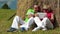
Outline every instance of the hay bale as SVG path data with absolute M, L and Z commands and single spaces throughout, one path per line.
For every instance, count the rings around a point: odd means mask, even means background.
M 27 9 L 31 8 L 34 4 L 34 3 L 38 2 L 40 5 L 47 4 L 51 5 L 52 9 L 55 10 L 54 12 L 58 23 L 60 24 L 59 22 L 60 20 L 59 16 L 60 18 L 59 13 L 59 1 L 57 0 L 18 0 L 17 13 L 17 15 L 21 17 L 23 19 L 24 19 L 26 11 L 27 11 Z

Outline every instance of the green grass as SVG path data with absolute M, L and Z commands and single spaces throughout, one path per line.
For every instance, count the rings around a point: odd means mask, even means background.
M 0 9 L 0 34 L 60 34 L 60 28 L 57 28 L 53 30 L 49 30 L 45 31 L 40 30 L 35 32 L 31 32 L 31 30 L 30 30 L 26 32 L 7 32 L 7 29 L 9 29 L 12 23 L 13 17 L 12 19 L 8 21 L 8 18 L 12 16 L 16 11 L 17 10 L 12 10 L 4 9 Z

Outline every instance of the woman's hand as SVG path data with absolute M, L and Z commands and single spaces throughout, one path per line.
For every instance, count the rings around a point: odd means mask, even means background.
M 51 15 L 51 20 L 54 20 L 54 14 Z

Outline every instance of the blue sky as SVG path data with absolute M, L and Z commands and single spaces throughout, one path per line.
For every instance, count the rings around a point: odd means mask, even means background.
M 17 7 L 17 0 L 0 0 L 0 8 L 5 4 L 3 3 L 7 3 L 8 6 L 12 9 L 16 9 Z

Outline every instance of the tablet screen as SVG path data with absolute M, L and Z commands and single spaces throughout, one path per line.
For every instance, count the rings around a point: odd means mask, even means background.
M 44 19 L 42 18 L 46 17 L 47 14 L 45 13 L 36 13 L 38 14 L 40 19 Z

